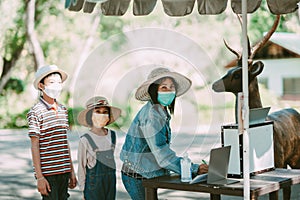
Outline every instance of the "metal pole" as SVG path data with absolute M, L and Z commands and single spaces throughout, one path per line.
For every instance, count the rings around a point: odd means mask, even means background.
M 249 127 L 249 101 L 248 80 L 248 52 L 247 31 L 247 0 L 242 0 L 242 22 L 243 20 L 242 27 L 242 48 L 243 46 L 242 60 L 243 92 L 243 102 L 242 115 L 243 121 L 242 119 L 243 126 L 242 124 L 243 130 L 243 168 L 244 188 L 244 198 L 245 200 L 249 200 L 250 198 L 250 186 L 249 165 L 249 131 L 248 133 Z

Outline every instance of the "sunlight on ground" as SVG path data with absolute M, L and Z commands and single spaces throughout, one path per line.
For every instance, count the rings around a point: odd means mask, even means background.
M 12 174 L 17 173 L 24 172 L 24 169 L 28 166 L 28 162 L 27 161 L 22 159 L 18 159 L 18 155 L 17 157 L 15 157 L 16 155 L 7 154 L 7 152 L 4 156 L 1 151 L 1 158 L 0 162 L 1 168 L 7 170 L 8 175 L 9 174 Z M 26 158 L 26 155 L 25 157 L 22 158 Z M 28 158 L 28 153 L 27 156 Z M 16 162 L 17 160 L 17 164 Z

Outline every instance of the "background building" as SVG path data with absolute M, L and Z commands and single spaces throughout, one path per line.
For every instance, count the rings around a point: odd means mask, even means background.
M 263 84 L 268 89 L 279 97 L 285 100 L 300 100 L 300 35 L 292 33 L 281 33 L 275 32 L 270 39 L 266 45 L 258 52 L 254 58 L 256 60 L 261 60 L 264 64 L 264 69 L 262 73 L 258 77 L 259 82 Z

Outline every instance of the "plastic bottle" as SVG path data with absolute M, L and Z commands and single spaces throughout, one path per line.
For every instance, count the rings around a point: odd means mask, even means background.
M 191 167 L 191 161 L 188 157 L 188 153 L 184 153 L 183 158 L 181 160 L 181 182 L 190 182 L 192 180 Z

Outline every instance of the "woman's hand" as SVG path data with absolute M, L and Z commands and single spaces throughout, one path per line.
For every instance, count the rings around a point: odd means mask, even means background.
M 51 192 L 50 184 L 48 182 L 46 178 L 42 177 L 43 178 L 38 178 L 37 181 L 37 188 L 39 192 L 43 195 L 44 195 L 48 196 L 48 192 Z
M 208 165 L 206 164 L 201 164 L 198 169 L 197 175 L 198 174 L 203 174 L 208 172 Z

